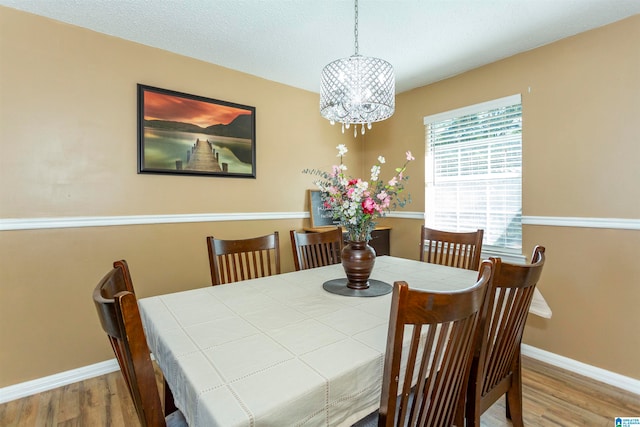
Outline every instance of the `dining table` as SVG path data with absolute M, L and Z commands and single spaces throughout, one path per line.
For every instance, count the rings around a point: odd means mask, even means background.
M 324 282 L 346 277 L 341 264 L 286 273 L 228 284 L 200 288 L 139 299 L 139 307 L 149 347 L 173 394 L 176 406 L 181 410 L 190 426 L 349 426 L 379 408 L 391 299 L 391 292 L 381 296 L 347 296 L 325 291 Z M 413 288 L 435 291 L 454 291 L 468 288 L 476 282 L 478 272 L 390 256 L 381 256 L 376 259 L 371 279 L 391 285 L 396 281 L 405 281 Z M 551 312 L 539 291 L 535 292 L 530 312 L 548 318 Z

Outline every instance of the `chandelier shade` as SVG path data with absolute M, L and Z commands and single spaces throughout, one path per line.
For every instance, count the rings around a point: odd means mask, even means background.
M 324 67 L 321 74 L 320 97 L 320 114 L 332 124 L 336 122 L 342 123 L 344 129 L 354 125 L 354 137 L 357 133 L 356 125 L 361 124 L 361 134 L 365 134 L 365 123 L 370 130 L 371 123 L 384 120 L 392 116 L 395 110 L 395 76 L 393 66 L 388 62 L 382 59 L 358 55 L 358 9 L 356 0 L 355 5 L 355 54 L 350 57 L 335 60 Z

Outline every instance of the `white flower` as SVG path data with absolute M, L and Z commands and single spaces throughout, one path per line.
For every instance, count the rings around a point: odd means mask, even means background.
M 371 169 L 371 181 L 377 181 L 381 170 L 381 167 L 378 165 L 374 165 Z
M 371 169 L 371 177 L 367 182 L 359 178 L 345 176 L 347 168 L 343 163 L 343 156 L 349 151 L 344 144 L 336 146 L 340 160 L 339 165 L 334 165 L 329 173 L 313 170 L 308 172 L 324 177 L 314 182 L 322 192 L 323 200 L 332 211 L 335 219 L 346 228 L 350 240 L 359 241 L 368 240 L 377 218 L 382 217 L 397 206 L 403 207 L 407 199 L 397 199 L 404 188 L 404 182 L 408 179 L 403 174 L 409 161 L 415 160 L 410 151 L 405 152 L 407 161 L 402 167 L 396 169 L 390 180 L 382 179 L 381 165 L 386 164 L 385 156 L 377 156 L 377 162 Z

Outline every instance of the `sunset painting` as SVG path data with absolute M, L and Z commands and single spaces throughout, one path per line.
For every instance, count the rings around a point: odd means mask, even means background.
M 156 88 L 138 84 L 138 131 L 139 173 L 162 173 L 255 178 L 255 108 L 223 101 Z

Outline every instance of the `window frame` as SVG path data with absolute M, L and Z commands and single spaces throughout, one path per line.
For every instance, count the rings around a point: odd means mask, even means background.
M 430 219 L 428 204 L 433 202 L 429 195 L 428 187 L 433 180 L 431 178 L 434 173 L 433 167 L 432 152 L 430 148 L 429 127 L 430 124 L 461 118 L 470 115 L 476 115 L 498 109 L 518 105 L 521 107 L 520 118 L 520 219 L 522 219 L 522 137 L 523 129 L 522 98 L 521 94 L 516 94 L 455 109 L 425 116 L 423 121 L 425 128 L 425 225 L 434 227 L 434 225 Z M 502 246 L 490 245 L 483 243 L 483 257 L 488 256 L 499 256 L 507 261 L 518 262 L 522 262 L 526 259 L 522 254 L 522 224 L 520 221 L 520 249 L 510 248 Z

